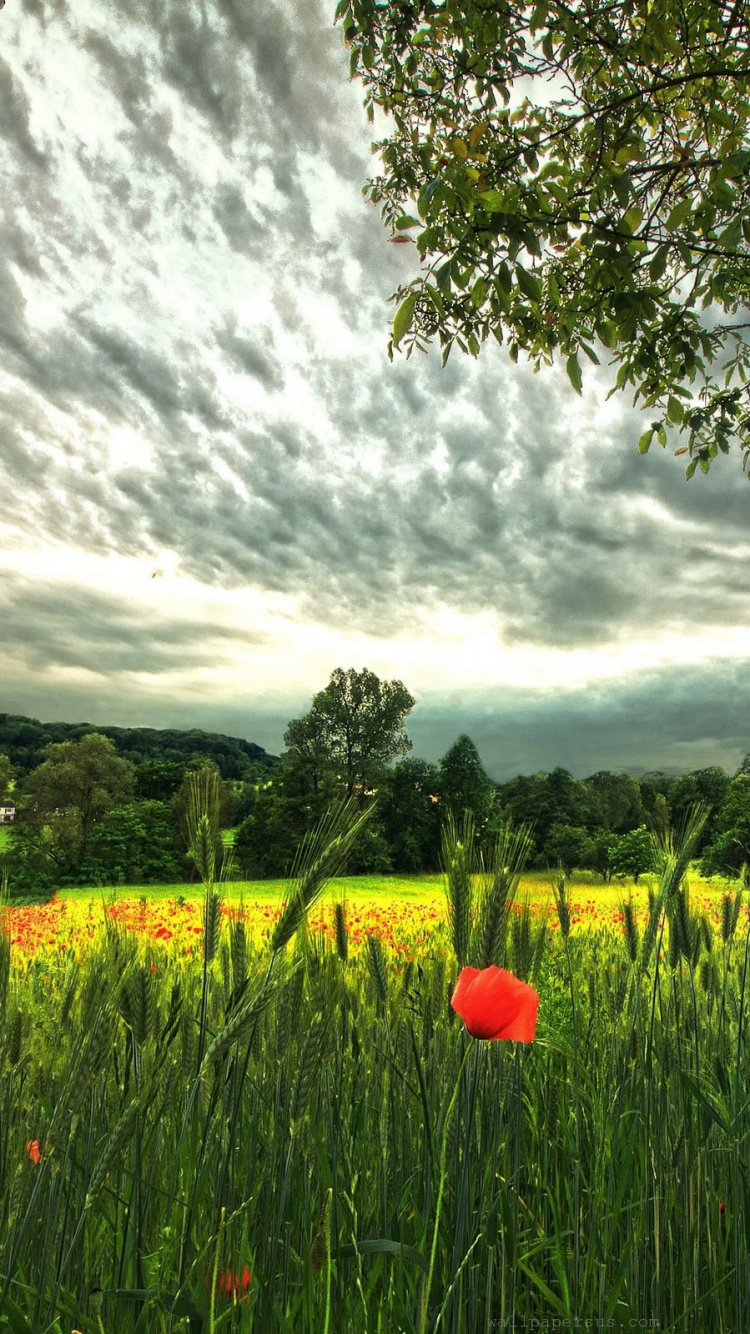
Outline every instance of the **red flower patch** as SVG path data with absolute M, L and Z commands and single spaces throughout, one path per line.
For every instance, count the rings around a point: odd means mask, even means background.
M 217 1295 L 227 1300 L 240 1301 L 247 1294 L 250 1284 L 251 1276 L 248 1264 L 243 1267 L 242 1275 L 228 1268 L 220 1272 L 217 1279 Z

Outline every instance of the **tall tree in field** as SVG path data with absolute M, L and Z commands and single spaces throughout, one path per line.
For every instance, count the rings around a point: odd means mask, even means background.
M 332 673 L 328 686 L 313 697 L 310 712 L 304 718 L 290 722 L 284 739 L 287 748 L 307 760 L 317 778 L 333 768 L 348 797 L 357 793 L 363 801 L 369 791 L 376 787 L 391 762 L 411 749 L 411 742 L 403 730 L 403 724 L 415 701 L 400 681 L 382 681 L 370 670 L 339 669 Z
M 61 872 L 69 873 L 77 867 L 84 853 L 92 828 L 98 819 L 113 808 L 127 802 L 134 790 L 134 765 L 118 756 L 111 740 L 101 734 L 89 733 L 78 741 L 69 741 L 49 746 L 46 760 L 32 772 L 24 783 L 21 810 L 22 824 L 46 830 L 49 852 Z
M 449 813 L 459 821 L 466 810 L 470 811 L 478 834 L 487 827 L 489 821 L 497 806 L 497 794 L 495 785 L 485 772 L 479 753 L 474 743 L 468 735 L 461 734 L 442 758 L 439 765 L 439 788 L 442 815 Z
M 378 205 L 395 241 L 414 243 L 421 272 L 398 296 L 391 346 L 411 350 L 439 337 L 445 361 L 454 343 L 475 357 L 490 334 L 506 346 L 513 362 L 524 352 L 536 368 L 562 360 L 574 390 L 582 392 L 582 362 L 609 356 L 616 369 L 615 388 L 628 389 L 648 414 L 638 451 L 681 433 L 690 476 L 737 440 L 746 466 L 750 451 L 750 276 L 750 7 L 741 0 L 635 0 L 623 5 L 585 0 L 509 0 L 501 5 L 464 0 L 340 0 L 336 13 L 351 51 L 351 73 L 362 79 L 369 118 L 377 105 L 393 117 L 393 132 L 378 144 L 384 171 L 364 191 Z

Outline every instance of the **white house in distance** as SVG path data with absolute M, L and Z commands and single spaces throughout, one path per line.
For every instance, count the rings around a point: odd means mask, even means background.
M 14 803 L 0 803 L 0 824 L 12 823 L 14 821 L 16 809 Z

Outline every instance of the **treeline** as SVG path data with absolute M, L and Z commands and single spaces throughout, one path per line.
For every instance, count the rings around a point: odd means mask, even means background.
M 436 765 L 416 758 L 401 759 L 382 779 L 376 792 L 377 811 L 364 832 L 356 858 L 356 873 L 421 872 L 439 870 L 441 827 L 449 813 L 459 820 L 467 809 L 471 812 L 479 846 L 488 853 L 506 819 L 532 826 L 531 869 L 562 867 L 567 875 L 574 869 L 593 870 L 606 882 L 613 876 L 638 877 L 652 869 L 654 836 L 679 828 L 693 804 L 707 804 L 710 814 L 698 849 L 705 874 L 737 875 L 750 858 L 750 757 L 733 778 L 716 766 L 677 777 L 655 772 L 636 778 L 606 770 L 579 780 L 561 768 L 496 784 L 487 776 L 474 742 L 466 735 L 459 737 Z M 257 790 L 253 807 L 235 835 L 235 854 L 243 875 L 253 879 L 286 875 L 297 843 L 341 787 L 334 767 L 316 771 L 307 757 L 292 749 L 285 751 L 271 783 Z
M 6 736 L 7 759 L 0 752 L 0 800 L 14 777 L 18 812 L 3 860 L 13 894 L 40 894 L 58 885 L 168 883 L 193 878 L 185 827 L 189 772 L 208 763 L 221 776 L 221 825 L 235 830 L 236 875 L 247 879 L 288 876 L 297 848 L 333 800 L 344 796 L 375 807 L 349 868 L 353 874 L 418 873 L 440 870 L 440 834 L 447 816 L 471 814 L 479 848 L 488 851 L 508 818 L 531 827 L 531 866 L 591 869 L 605 880 L 620 875 L 638 876 L 652 869 L 653 837 L 678 828 L 696 802 L 710 810 L 699 849 L 704 873 L 736 876 L 750 860 L 750 756 L 733 777 L 714 766 L 676 777 L 652 771 L 638 778 L 605 770 L 579 780 L 561 768 L 496 784 L 486 773 L 473 740 L 462 734 L 436 765 L 414 757 L 403 724 L 415 701 L 400 681 L 384 682 L 369 671 L 337 670 L 304 717 L 290 721 L 279 761 L 247 742 L 207 733 L 107 728 L 67 728 L 73 735 L 41 745 L 40 733 L 65 727 L 0 715 L 0 738 Z M 35 766 L 18 759 L 19 753 L 40 757 Z
M 44 761 L 49 745 L 78 740 L 93 733 L 103 735 L 111 740 L 117 754 L 128 759 L 141 771 L 149 764 L 185 768 L 209 760 L 215 765 L 222 779 L 239 781 L 258 778 L 270 771 L 277 762 L 277 757 L 268 755 L 262 747 L 242 739 L 195 729 L 189 730 L 115 727 L 88 724 L 44 723 L 29 717 L 0 713 L 0 752 L 6 755 L 20 777 L 29 774 Z M 159 787 L 159 768 L 154 771 L 152 787 Z M 140 786 L 146 785 L 145 772 Z
M 220 776 L 221 821 L 224 827 L 236 827 L 253 807 L 256 788 L 267 780 L 278 761 L 260 747 L 240 739 L 199 731 L 109 728 L 97 730 L 88 725 L 42 724 L 33 719 L 1 714 L 0 733 L 5 751 L 0 750 L 0 800 L 11 795 L 17 810 L 0 863 L 14 896 L 44 895 L 57 887 L 80 884 L 165 883 L 184 881 L 193 877 L 193 867 L 188 857 L 185 821 L 190 773 L 210 765 Z

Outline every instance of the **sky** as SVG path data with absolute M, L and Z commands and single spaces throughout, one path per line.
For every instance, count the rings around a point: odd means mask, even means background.
M 301 716 L 338 666 L 403 681 L 417 701 L 406 725 L 417 755 L 436 761 L 461 732 L 470 734 L 494 779 L 562 766 L 581 777 L 601 769 L 680 772 L 718 763 L 732 773 L 750 748 L 749 485 L 737 451 L 688 483 L 672 451 L 636 455 L 644 419 L 621 395 L 607 400 L 611 370 L 586 366 L 581 398 L 557 368 L 536 375 L 492 342 L 475 361 L 455 351 L 443 370 L 438 350 L 387 360 L 393 292 L 418 272 L 414 247 L 391 245 L 377 209 L 362 197 L 362 185 L 379 169 L 358 83 L 352 83 L 333 4 L 310 0 L 128 0 L 5 0 L 0 30 L 0 711 L 74 722 L 202 728 L 246 737 L 278 755 L 288 719 Z

